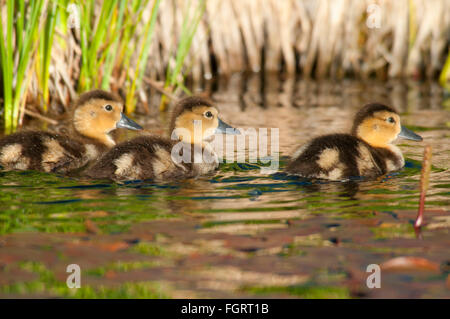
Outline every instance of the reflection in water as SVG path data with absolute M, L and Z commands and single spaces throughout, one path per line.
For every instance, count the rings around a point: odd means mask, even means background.
M 237 100 L 241 110 L 245 111 L 249 105 L 257 105 L 263 108 L 278 106 L 294 107 L 341 106 L 361 106 L 366 103 L 376 101 L 393 106 L 402 113 L 428 109 L 440 109 L 441 107 L 443 93 L 441 87 L 436 82 L 426 82 L 391 80 L 385 84 L 370 80 L 315 81 L 292 77 L 286 78 L 278 74 L 266 74 L 262 73 L 254 74 L 243 73 L 234 75 L 228 78 L 222 78 L 215 80 L 217 91 L 212 92 L 214 98 L 220 102 L 225 102 L 230 99 Z
M 420 164 L 424 145 L 429 143 L 433 148 L 433 167 L 427 199 L 427 209 L 443 215 L 450 209 L 449 132 L 446 125 L 450 122 L 450 115 L 443 105 L 442 92 L 435 83 L 398 82 L 392 81 L 384 84 L 368 81 L 319 82 L 295 79 L 284 79 L 280 76 L 244 74 L 206 83 L 202 90 L 210 90 L 212 99 L 220 106 L 221 118 L 238 128 L 279 128 L 280 140 L 280 169 L 284 167 L 288 157 L 299 145 L 320 134 L 348 131 L 354 113 L 365 103 L 377 101 L 394 106 L 402 113 L 403 124 L 411 126 L 425 138 L 423 144 L 401 141 L 400 146 L 407 160 L 406 167 L 401 171 L 373 180 L 353 180 L 345 182 L 316 181 L 287 176 L 280 172 L 269 175 L 261 174 L 260 163 L 252 164 L 223 163 L 216 175 L 172 183 L 158 184 L 146 181 L 117 184 L 101 181 L 91 181 L 33 172 L 16 172 L 0 173 L 0 233 L 29 231 L 75 233 L 85 232 L 84 220 L 92 218 L 104 234 L 126 233 L 139 223 L 169 218 L 176 221 L 179 233 L 189 232 L 192 237 L 208 234 L 228 234 L 227 240 L 230 245 L 261 237 L 254 235 L 269 232 L 266 241 L 272 243 L 274 250 L 263 251 L 281 263 L 289 259 L 280 259 L 285 250 L 285 232 L 290 232 L 291 239 L 299 237 L 307 241 L 307 246 L 323 244 L 322 233 L 336 228 L 345 232 L 343 236 L 354 248 L 351 252 L 362 266 L 367 260 L 367 252 L 354 247 L 367 242 L 371 249 L 378 248 L 383 251 L 408 251 L 414 243 L 404 242 L 385 242 L 391 238 L 415 238 L 413 231 L 408 224 L 408 218 L 415 218 L 419 192 Z M 159 135 L 165 132 L 166 115 L 155 112 L 154 117 L 136 119 L 152 132 Z M 305 255 L 304 247 L 289 247 L 295 266 Z M 426 229 L 424 239 L 429 241 L 434 233 Z M 376 228 L 380 222 L 371 220 L 374 216 L 383 220 L 383 227 Z M 336 244 L 340 239 L 327 233 Z M 438 237 L 435 241 L 441 243 L 448 239 Z M 306 232 L 302 225 L 307 225 L 312 232 Z M 279 270 L 268 265 L 270 272 Z M 258 250 L 251 245 L 247 251 Z M 158 228 L 155 232 L 167 232 Z
M 302 191 L 306 193 L 312 194 L 329 193 L 337 194 L 338 197 L 349 199 L 356 199 L 355 196 L 358 192 L 359 188 L 359 184 L 357 181 L 362 179 L 355 179 L 344 181 L 330 181 L 311 179 L 304 178 L 297 176 L 288 175 L 284 173 L 277 173 L 273 175 L 273 179 L 280 180 L 285 180 L 289 184 L 294 186 L 296 190 Z
M 330 183 L 324 187 L 324 184 L 320 183 L 311 184 L 304 187 L 306 191 L 312 193 L 332 193 L 337 194 L 337 197 L 353 200 L 359 189 L 359 184 L 354 181 L 344 181 L 346 182 Z
M 212 178 L 206 177 L 163 186 L 146 182 L 129 183 L 122 185 L 78 180 L 74 178 L 69 181 L 53 176 L 39 176 L 43 186 L 36 186 L 34 173 L 2 173 L 1 182 L 4 197 L 9 199 L 1 202 L 4 209 L 35 211 L 31 208 L 35 202 L 55 202 L 69 198 L 81 200 L 77 202 L 71 202 L 71 210 L 91 209 L 99 205 L 121 210 L 144 211 L 147 205 L 150 211 L 164 214 L 193 213 L 199 211 L 244 209 L 284 209 L 272 203 L 277 202 L 304 211 L 322 202 L 326 203 L 321 209 L 334 211 L 344 205 L 358 207 L 379 203 L 383 207 L 389 206 L 414 207 L 410 196 L 417 193 L 417 182 L 420 165 L 413 161 L 421 159 L 422 145 L 402 141 L 401 146 L 408 161 L 405 170 L 374 181 L 323 182 L 319 181 L 294 180 L 279 173 L 272 175 L 260 175 L 259 165 L 223 164 L 217 175 Z M 248 128 L 272 127 L 279 128 L 280 136 L 281 167 L 285 164 L 288 155 L 300 145 L 315 136 L 326 133 L 348 131 L 354 113 L 365 103 L 377 101 L 391 105 L 399 109 L 406 124 L 426 129 L 421 133 L 434 150 L 434 165 L 438 168 L 449 159 L 445 125 L 450 119 L 449 112 L 442 107 L 442 92 L 435 83 L 420 84 L 415 82 L 404 83 L 393 81 L 384 84 L 368 81 L 317 82 L 261 73 L 257 74 L 244 73 L 207 82 L 198 90 L 211 90 L 212 98 L 218 103 L 223 118 L 237 127 Z M 447 185 L 450 179 L 448 170 L 437 170 L 432 173 L 432 185 Z M 165 114 L 159 120 L 149 119 L 147 127 L 156 134 L 164 133 Z M 429 198 L 435 197 L 439 205 L 448 205 L 448 196 L 444 195 L 439 187 L 435 189 L 431 186 Z M 46 209 L 44 204 L 37 211 Z M 72 184 L 67 187 L 59 184 Z M 137 119 L 145 123 L 146 119 Z

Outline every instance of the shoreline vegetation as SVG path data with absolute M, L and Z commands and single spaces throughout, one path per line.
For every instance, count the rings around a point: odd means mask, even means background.
M 387 79 L 391 78 L 426 79 L 438 80 L 441 86 L 450 92 L 450 1 L 398 0 L 394 1 L 344 0 L 329 1 L 287 0 L 116 0 L 106 1 L 36 0 L 30 1 L 0 0 L 1 27 L 0 40 L 1 108 L 5 133 L 12 133 L 22 124 L 25 115 L 49 119 L 68 110 L 77 94 L 93 88 L 100 88 L 120 93 L 126 102 L 127 113 L 149 111 L 149 89 L 161 95 L 159 109 L 165 111 L 168 101 L 190 93 L 185 84 L 186 78 L 198 82 L 218 76 L 228 76 L 236 72 L 276 72 L 291 76 L 320 79 L 326 78 L 341 79 L 346 77 Z

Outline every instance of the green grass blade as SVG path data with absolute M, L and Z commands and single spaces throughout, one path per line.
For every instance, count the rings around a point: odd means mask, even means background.
M 4 111 L 5 133 L 10 134 L 13 129 L 12 117 L 13 111 L 13 66 L 12 43 L 13 23 L 14 1 L 8 0 L 7 3 L 7 12 L 6 23 L 2 22 L 1 26 L 0 45 L 3 77 L 4 97 Z M 4 32 L 6 33 L 6 37 L 4 36 Z
M 79 77 L 78 88 L 79 91 L 83 91 L 90 87 L 91 87 L 91 81 L 89 69 L 90 69 L 89 48 L 88 44 L 89 42 L 89 35 L 91 34 L 90 23 L 93 14 L 94 0 L 84 2 L 84 6 L 79 0 L 78 3 L 78 7 L 82 9 L 80 9 L 80 43 L 82 54 L 82 60 L 80 73 Z
M 18 1 L 18 6 L 19 6 L 16 17 L 16 51 L 20 52 L 22 47 L 23 41 L 23 32 L 25 16 L 25 2 L 23 1 Z
M 152 10 L 150 18 L 145 27 L 144 37 L 144 41 L 141 47 L 140 53 L 138 59 L 132 84 L 130 89 L 127 95 L 126 103 L 127 107 L 127 113 L 132 113 L 135 109 L 134 97 L 136 90 L 138 90 L 142 82 L 143 77 L 147 65 L 150 46 L 158 12 L 159 7 L 161 0 L 155 0 L 153 4 Z
M 439 81 L 440 85 L 448 91 L 450 92 L 450 52 L 449 52 L 447 57 L 443 68 L 439 77 Z
M 19 105 L 25 89 L 24 82 L 24 77 L 29 65 L 31 57 L 34 53 L 32 45 L 36 45 L 38 36 L 39 22 L 41 20 L 42 16 L 44 1 L 42 0 L 36 0 L 31 2 L 30 7 L 31 11 L 30 20 L 27 24 L 27 31 L 24 38 L 24 43 L 19 60 L 15 81 L 16 86 L 14 92 L 13 112 L 12 117 L 13 130 L 15 130 L 17 126 L 19 113 Z
M 53 43 L 54 33 L 56 23 L 57 13 L 57 1 L 53 1 L 52 5 L 51 10 L 48 14 L 46 22 L 43 41 L 41 40 L 43 44 L 43 50 L 41 53 L 43 60 L 41 74 L 41 88 L 43 96 L 44 104 L 44 111 L 47 111 L 47 107 L 49 102 L 49 92 L 48 88 L 49 78 L 49 70 L 51 59 L 51 52 Z
M 116 58 L 117 54 L 117 50 L 119 42 L 121 29 L 122 27 L 124 14 L 126 5 L 126 1 L 120 1 L 120 2 L 117 20 L 115 24 L 115 27 L 113 31 L 111 36 L 114 40 L 110 48 L 104 51 L 108 52 L 107 53 L 103 69 L 103 76 L 101 85 L 102 89 L 106 90 L 110 90 L 110 79 Z
M 172 69 L 169 64 L 165 84 L 165 88 L 172 87 L 174 91 L 179 88 L 188 93 L 190 93 L 180 80 L 181 76 L 183 79 L 182 71 L 187 55 L 191 47 L 193 38 L 194 38 L 196 31 L 206 9 L 206 0 L 200 0 L 194 11 L 192 18 L 189 11 L 190 1 L 183 18 L 182 29 L 181 29 L 179 42 L 176 53 L 175 60 L 175 64 Z M 165 110 L 166 104 L 166 98 L 163 94 L 160 105 L 160 110 Z

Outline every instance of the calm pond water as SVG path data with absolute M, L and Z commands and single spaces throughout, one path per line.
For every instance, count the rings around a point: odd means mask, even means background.
M 393 106 L 401 113 L 402 123 L 424 137 L 424 142 L 398 141 L 406 159 L 406 167 L 401 171 L 369 181 L 323 182 L 289 178 L 280 173 L 261 174 L 261 164 L 223 163 L 216 175 L 172 183 L 131 182 L 122 185 L 101 181 L 92 181 L 34 172 L 1 172 L 0 178 L 0 297 L 141 297 L 145 298 L 176 297 L 272 297 L 307 298 L 450 297 L 450 160 L 450 103 L 444 101 L 442 91 L 436 83 L 364 82 L 354 81 L 322 82 L 255 76 L 237 76 L 197 89 L 209 91 L 219 106 L 223 120 L 239 128 L 279 128 L 280 170 L 297 147 L 318 134 L 349 131 L 353 115 L 365 103 L 377 101 Z M 425 227 L 416 234 L 411 224 L 416 217 L 419 195 L 419 182 L 423 148 L 427 143 L 433 147 L 433 165 L 426 205 Z M 161 134 L 168 117 L 152 111 L 152 115 L 138 118 L 150 132 Z M 66 266 L 77 263 L 82 269 L 82 289 L 66 288 Z M 382 267 L 381 289 L 368 289 L 366 266 L 379 263 Z M 398 257 L 415 257 L 402 259 L 404 267 L 392 266 L 387 262 Z

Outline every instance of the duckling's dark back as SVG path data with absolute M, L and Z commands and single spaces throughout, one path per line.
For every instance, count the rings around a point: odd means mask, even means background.
M 395 162 L 396 158 L 388 149 L 374 148 L 356 137 L 348 134 L 335 134 L 318 137 L 300 148 L 286 168 L 286 172 L 292 174 L 310 178 L 320 178 L 334 180 L 344 179 L 350 177 L 362 176 L 371 177 L 386 173 L 387 169 L 386 158 Z
M 111 146 L 115 144 L 108 133 L 117 127 L 124 117 L 122 101 L 119 97 L 112 93 L 101 90 L 93 90 L 80 95 L 72 106 L 71 122 L 68 128 L 64 128 L 66 134 L 37 131 L 24 131 L 12 134 L 0 140 L 0 164 L 4 170 L 37 170 L 49 172 L 67 173 L 75 169 L 79 169 L 90 161 L 96 159 Z
M 82 164 L 83 163 L 79 163 L 86 148 L 81 143 L 71 140 L 66 136 L 48 132 L 32 131 L 23 131 L 7 136 L 0 140 L 0 165 L 7 170 L 39 170 L 49 172 L 64 171 L 69 170 Z

